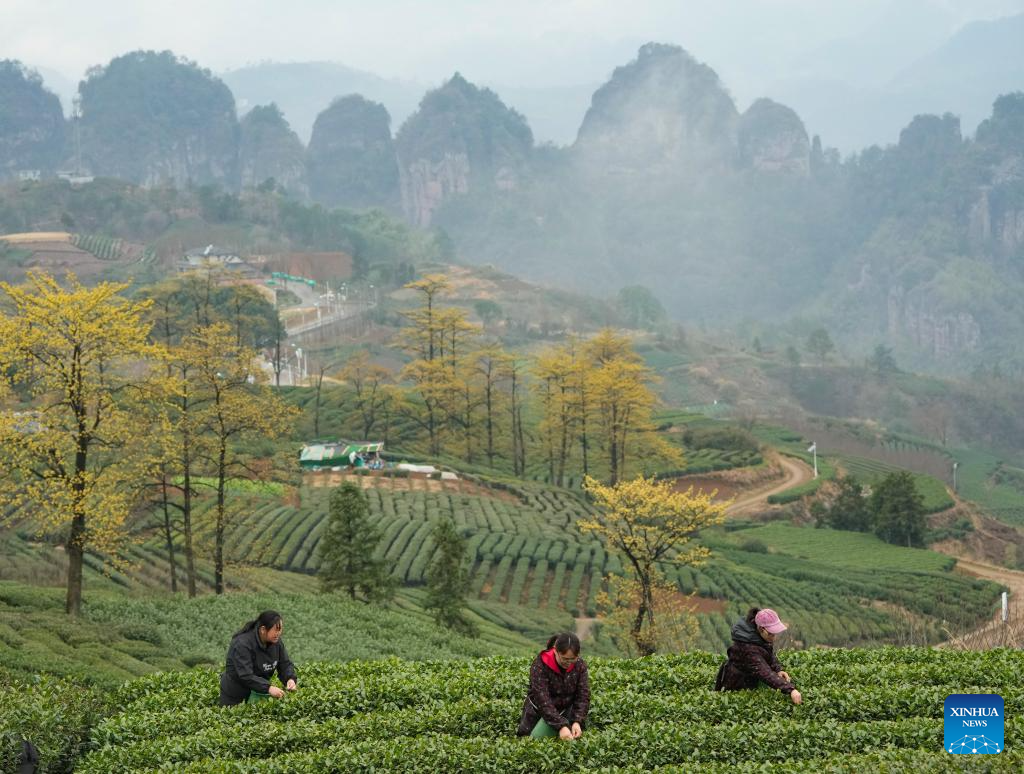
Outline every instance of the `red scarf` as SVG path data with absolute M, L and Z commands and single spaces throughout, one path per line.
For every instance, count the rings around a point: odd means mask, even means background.
M 575 668 L 576 664 L 574 663 L 564 670 L 558 663 L 555 656 L 555 649 L 552 648 L 541 653 L 541 658 L 544 664 L 557 673 L 566 672 L 570 672 Z

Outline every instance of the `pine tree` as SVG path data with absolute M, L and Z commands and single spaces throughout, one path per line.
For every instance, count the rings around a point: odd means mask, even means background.
M 816 513 L 819 526 L 827 526 L 840 530 L 867 532 L 872 528 L 873 516 L 866 500 L 863 486 L 853 477 L 847 476 L 838 480 L 838 491 L 835 498 L 827 508 L 820 508 Z
M 328 520 L 319 550 L 321 560 L 318 573 L 323 591 L 345 590 L 353 600 L 361 598 L 369 602 L 388 601 L 393 595 L 396 581 L 389 574 L 383 559 L 373 557 L 381 538 L 381 531 L 371 522 L 367 497 L 359 487 L 349 482 L 337 487 L 330 496 Z
M 465 617 L 466 597 L 469 591 L 469 573 L 464 565 L 465 551 L 465 542 L 451 519 L 447 518 L 436 523 L 432 531 L 434 554 L 426 572 L 427 592 L 426 609 L 432 611 L 438 624 L 468 636 L 477 636 L 475 624 Z
M 875 487 L 871 499 L 871 509 L 874 515 L 875 531 L 880 538 L 890 543 L 909 546 L 922 546 L 926 526 L 922 495 L 918 492 L 912 474 L 906 471 L 898 471 L 890 474 Z

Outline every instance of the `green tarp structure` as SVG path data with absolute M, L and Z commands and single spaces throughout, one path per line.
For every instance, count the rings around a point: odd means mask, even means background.
M 310 444 L 303 447 L 300 457 L 300 465 L 304 467 L 314 467 L 348 465 L 350 456 L 353 453 L 364 455 L 378 453 L 383 450 L 384 442 L 353 442 L 341 441 L 336 443 Z

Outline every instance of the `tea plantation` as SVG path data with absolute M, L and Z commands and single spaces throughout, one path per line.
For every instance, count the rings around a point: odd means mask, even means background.
M 802 644 L 844 645 L 900 641 L 907 620 L 867 603 L 872 599 L 897 606 L 913 619 L 917 645 L 940 640 L 944 627 L 957 633 L 975 627 L 992 614 L 1000 589 L 996 584 L 950 573 L 954 559 L 931 552 L 888 545 L 871 535 L 773 525 L 769 527 L 705 532 L 699 539 L 714 549 L 712 560 L 700 568 L 666 566 L 665 572 L 683 591 L 717 601 L 720 612 L 702 612 L 701 646 L 714 651 L 728 646 L 728 630 L 734 618 L 753 604 L 784 610 Z M 402 584 L 419 586 L 432 551 L 428 535 L 434 519 L 451 516 L 466 538 L 474 595 L 480 603 L 592 616 L 605 575 L 622 573 L 621 560 L 596 541 L 577 532 L 575 519 L 590 513 L 590 506 L 573 491 L 533 484 L 514 484 L 503 490 L 504 498 L 448 492 L 396 491 L 379 488 L 366 489 L 371 511 L 384 534 L 377 554 L 386 558 Z M 298 573 L 314 573 L 318 564 L 317 546 L 327 511 L 330 488 L 304 487 L 299 507 L 282 505 L 278 499 L 253 499 L 227 534 L 227 551 L 235 563 L 261 564 Z
M 653 657 L 634 661 L 591 659 L 592 704 L 587 730 L 578 742 L 521 739 L 513 736 L 525 692 L 528 658 L 495 657 L 463 662 L 415 662 L 399 661 L 300 664 L 300 691 L 281 700 L 225 709 L 217 707 L 216 674 L 207 670 L 155 675 L 129 683 L 114 694 L 112 712 L 89 731 L 86 752 L 75 771 L 282 772 L 343 771 L 527 772 L 606 771 L 811 772 L 834 771 L 1019 771 L 1023 768 L 1024 690 L 1018 679 L 1024 658 L 1019 652 L 1001 650 L 978 653 L 886 648 L 875 650 L 816 650 L 782 653 L 782 660 L 806 698 L 798 707 L 771 690 L 717 694 L 711 688 L 721 656 L 705 653 Z M 943 701 L 948 694 L 998 693 L 1005 699 L 1006 750 L 998 755 L 967 761 L 943 752 Z

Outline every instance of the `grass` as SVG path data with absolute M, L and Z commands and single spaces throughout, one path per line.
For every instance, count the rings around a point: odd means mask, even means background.
M 797 526 L 781 523 L 774 523 L 764 526 L 735 532 L 745 540 L 758 540 L 765 544 L 770 551 L 850 568 L 898 570 L 912 572 L 943 572 L 951 570 L 956 562 L 954 558 L 924 549 L 899 547 L 887 543 L 871 534 Z
M 1024 526 L 1024 493 L 1007 483 L 996 483 L 992 477 L 1003 460 L 996 455 L 976 450 L 959 449 L 952 453 L 958 464 L 957 474 L 959 495 L 979 505 L 993 517 L 1006 523 L 1016 526 Z
M 856 477 L 860 482 L 872 487 L 886 476 L 904 469 L 881 461 L 852 455 L 840 455 L 829 456 L 850 475 Z M 916 489 L 923 497 L 925 513 L 935 513 L 953 507 L 955 503 L 948 492 L 944 483 L 936 478 L 927 474 L 912 472 Z

